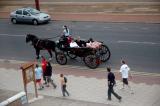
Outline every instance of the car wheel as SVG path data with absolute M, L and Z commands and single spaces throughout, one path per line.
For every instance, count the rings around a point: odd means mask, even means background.
M 17 22 L 18 21 L 14 18 L 11 20 L 13 24 L 16 24 Z
M 36 25 L 38 25 L 38 21 L 37 20 L 33 20 L 33 24 Z

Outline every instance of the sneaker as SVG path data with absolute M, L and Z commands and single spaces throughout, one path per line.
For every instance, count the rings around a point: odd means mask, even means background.
M 44 88 L 38 88 L 38 90 L 42 90 Z
M 57 85 L 55 85 L 54 88 L 55 90 L 57 87 Z
M 49 87 L 49 85 L 46 85 L 46 87 Z
M 134 94 L 133 90 L 132 89 L 131 94 Z
M 110 101 L 112 100 L 108 98 L 107 100 Z
M 48 83 L 46 82 L 42 84 L 46 85 Z

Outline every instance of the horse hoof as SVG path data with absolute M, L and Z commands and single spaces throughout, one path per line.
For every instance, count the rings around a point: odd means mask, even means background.
M 44 56 L 40 55 L 38 56 L 42 58 Z
M 49 58 L 49 61 L 53 60 L 51 59 L 53 58 Z

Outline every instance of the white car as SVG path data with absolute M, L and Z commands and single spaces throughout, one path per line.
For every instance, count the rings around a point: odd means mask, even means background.
M 33 8 L 29 7 L 28 8 L 24 8 L 18 9 L 10 13 L 11 22 L 14 24 L 19 23 L 17 22 L 32 23 L 35 25 L 37 25 L 41 23 L 45 23 L 46 21 L 46 23 L 50 21 L 51 19 L 50 15 L 47 14 L 39 11 Z

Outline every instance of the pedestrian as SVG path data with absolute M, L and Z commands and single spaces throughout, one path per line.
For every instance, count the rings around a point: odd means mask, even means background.
M 115 93 L 113 88 L 116 83 L 115 78 L 115 77 L 114 73 L 111 72 L 111 68 L 107 67 L 108 75 L 108 100 L 111 100 L 111 94 L 113 94 L 118 100 L 119 98 L 119 103 L 121 101 L 122 97 L 120 96 L 116 93 Z
M 61 74 L 60 75 L 60 81 L 62 93 L 62 94 L 65 98 L 65 92 L 69 97 L 69 93 L 66 88 L 67 86 L 67 78 L 63 76 L 65 75 Z
M 47 84 L 46 77 L 45 76 L 47 75 L 45 75 L 47 63 L 47 61 L 44 56 L 41 56 L 42 59 L 41 64 L 43 72 L 43 76 L 44 84 Z
M 128 82 L 128 78 L 129 76 L 132 80 L 132 77 L 129 66 L 128 66 L 124 60 L 121 60 L 121 64 L 122 64 L 120 68 L 120 71 L 123 83 L 123 88 L 121 89 L 124 89 L 124 87 L 126 84 L 131 91 L 131 95 L 132 94 L 134 93 L 131 87 Z
M 35 73 L 36 85 L 38 82 L 39 88 L 38 90 L 42 90 L 44 87 L 42 84 L 41 80 L 42 76 L 42 68 L 37 65 L 39 64 L 36 64 Z
M 53 85 L 54 89 L 58 86 L 54 83 L 52 77 L 51 79 L 52 75 L 52 67 L 50 63 L 51 62 L 47 62 L 46 70 L 45 74 L 47 85 L 46 83 L 46 87 L 49 87 L 49 83 L 51 83 Z
M 86 47 L 86 41 L 80 39 L 80 37 L 79 35 L 75 41 L 78 45 L 80 47 Z

